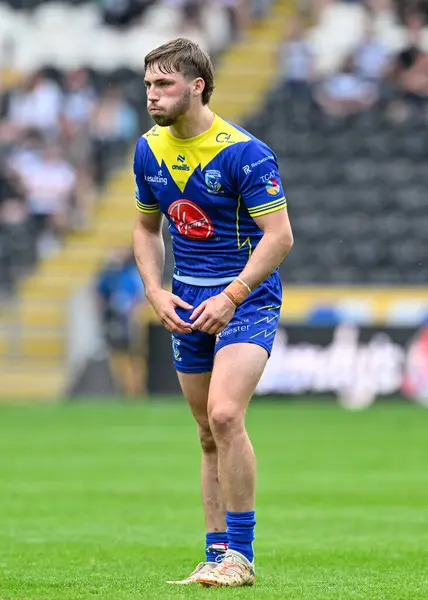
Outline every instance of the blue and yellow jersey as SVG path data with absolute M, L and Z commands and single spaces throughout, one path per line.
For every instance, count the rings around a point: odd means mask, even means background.
M 255 223 L 254 218 L 282 209 L 287 205 L 278 170 L 276 157 L 269 147 L 243 129 L 222 119 L 216 115 L 211 127 L 205 132 L 191 139 L 178 139 L 171 135 L 168 128 L 155 126 L 138 140 L 134 161 L 136 184 L 137 209 L 142 213 L 151 214 L 161 211 L 167 217 L 172 238 L 176 275 L 207 277 L 234 277 L 240 273 L 262 236 L 262 232 Z

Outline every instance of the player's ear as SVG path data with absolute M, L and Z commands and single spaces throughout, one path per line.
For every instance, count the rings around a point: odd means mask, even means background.
M 199 77 L 193 81 L 193 95 L 194 97 L 201 96 L 203 91 L 205 87 L 205 82 L 203 78 Z

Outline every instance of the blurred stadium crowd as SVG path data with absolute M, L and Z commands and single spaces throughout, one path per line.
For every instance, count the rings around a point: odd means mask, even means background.
M 427 2 L 388 0 L 301 0 L 297 18 L 284 23 L 284 39 L 279 48 L 272 48 L 278 67 L 277 84 L 267 91 L 263 110 L 243 125 L 276 151 L 289 198 L 289 209 L 297 243 L 282 269 L 283 280 L 295 283 L 375 284 L 426 283 L 426 234 L 428 227 L 426 192 L 428 184 L 428 144 L 427 127 L 428 71 Z M 18 279 L 31 271 L 37 262 L 56 253 L 68 231 L 88 228 L 101 191 L 111 173 L 123 164 L 140 132 L 148 128 L 141 67 L 144 54 L 153 46 L 178 35 L 192 37 L 211 53 L 215 63 L 231 42 L 240 38 L 248 24 L 266 15 L 272 0 L 137 0 L 59 1 L 13 0 L 0 2 L 0 294 L 10 296 Z M 103 314 L 114 344 L 123 345 L 127 341 L 126 320 L 144 296 L 127 249 L 114 249 L 102 269 L 97 287 Z
M 23 228 L 28 230 L 28 237 L 34 237 L 35 251 L 28 248 L 28 256 L 21 256 L 25 264 L 37 257 L 43 258 L 55 251 L 64 233 L 74 227 L 83 227 L 90 220 L 91 210 L 98 191 L 123 151 L 136 136 L 139 130 L 138 113 L 118 83 L 95 81 L 85 68 L 62 73 L 56 70 L 43 70 L 27 76 L 16 86 L 4 88 L 2 118 L 0 129 L 2 160 L 1 222 L 13 237 L 18 226 L 21 241 Z
M 325 7 L 317 26 L 308 32 L 301 20 L 296 19 L 287 32 L 286 38 L 280 52 L 280 72 L 289 91 L 298 95 L 305 101 L 312 96 L 315 102 L 326 114 L 338 117 L 360 112 L 383 100 L 387 103 L 388 115 L 393 122 L 400 122 L 407 119 L 413 112 L 420 113 L 426 109 L 428 96 L 428 56 L 426 52 L 428 37 L 426 28 L 428 13 L 428 3 L 412 4 L 404 14 L 396 10 L 392 0 L 379 0 L 366 4 L 352 1 L 353 7 L 344 2 L 346 10 L 342 12 L 338 3 Z M 325 42 L 332 45 L 330 53 L 321 48 Z M 330 41 L 327 33 L 332 28 Z M 333 54 L 334 46 L 338 52 Z
M 0 290 L 11 293 L 15 280 L 30 271 L 38 259 L 48 257 L 60 247 L 62 237 L 67 231 L 83 228 L 90 223 L 94 204 L 109 174 L 121 163 L 142 129 L 147 126 L 141 65 L 145 52 L 140 53 L 133 43 L 123 44 L 133 34 L 143 39 L 147 51 L 152 39 L 144 40 L 155 20 L 168 25 L 170 33 L 165 36 L 186 35 L 198 39 L 214 56 L 240 33 L 251 13 L 256 17 L 263 14 L 270 2 L 264 0 L 255 0 L 253 4 L 229 1 L 209 2 L 170 0 L 163 2 L 134 0 L 60 3 L 31 0 L 0 2 Z M 94 50 L 98 35 L 102 42 L 103 60 L 88 48 L 84 60 L 79 60 L 76 40 L 86 25 Z M 117 54 L 117 41 L 128 48 L 136 67 L 129 68 L 129 57 Z M 210 31 L 209 23 L 214 24 L 220 34 Z

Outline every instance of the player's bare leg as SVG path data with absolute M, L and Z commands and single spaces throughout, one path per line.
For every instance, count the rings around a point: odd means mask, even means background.
M 208 405 L 209 422 L 217 447 L 219 462 L 219 475 L 228 515 L 229 549 L 218 568 L 202 576 L 200 580 L 203 584 L 218 586 L 235 586 L 252 585 L 255 580 L 252 549 L 252 539 L 255 522 L 254 513 L 256 470 L 254 451 L 245 428 L 245 414 L 250 400 L 263 371 L 268 357 L 265 349 L 254 344 L 242 343 L 223 347 L 217 353 L 211 380 Z
M 256 469 L 254 451 L 245 428 L 245 414 L 252 395 L 265 367 L 268 356 L 266 350 L 260 346 L 249 343 L 227 345 L 217 352 L 211 380 L 208 407 L 209 421 L 217 446 L 219 457 L 219 472 L 223 495 L 227 509 L 233 512 L 253 510 L 254 509 Z
M 202 451 L 201 470 L 201 477 L 202 497 L 206 524 L 207 538 L 212 537 L 213 541 L 221 541 L 217 547 L 214 543 L 214 549 L 208 549 L 209 545 L 207 542 L 206 562 L 199 564 L 189 577 L 180 581 L 170 582 L 183 585 L 198 582 L 200 576 L 210 571 L 216 564 L 213 560 L 220 551 L 226 549 L 220 545 L 226 543 L 226 531 L 225 510 L 218 475 L 218 458 L 216 445 L 210 429 L 207 409 L 209 388 L 212 373 L 187 374 L 178 372 L 178 376 L 183 393 L 187 400 L 197 424 Z M 216 553 L 215 547 L 219 548 Z
M 207 408 L 211 373 L 198 373 L 194 374 L 178 373 L 181 388 L 196 421 L 202 450 L 201 473 L 202 495 L 207 531 L 216 532 L 222 532 L 226 531 L 225 510 L 218 475 L 218 461 L 217 448 L 210 428 Z

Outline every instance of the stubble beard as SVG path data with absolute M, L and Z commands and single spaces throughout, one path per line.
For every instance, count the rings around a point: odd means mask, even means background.
M 150 114 L 156 124 L 161 127 L 166 127 L 174 125 L 177 122 L 178 118 L 185 114 L 189 110 L 191 103 L 191 92 L 189 88 L 183 95 L 181 99 L 171 108 L 167 114 Z

